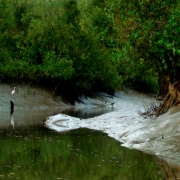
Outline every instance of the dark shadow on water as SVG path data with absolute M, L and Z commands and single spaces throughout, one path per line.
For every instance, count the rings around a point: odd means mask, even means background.
M 115 110 L 111 107 L 107 108 L 108 107 L 92 107 L 94 108 L 89 108 L 77 109 L 79 110 L 73 109 L 64 110 L 60 113 L 66 114 L 70 116 L 71 116 L 84 119 L 91 118 L 110 112 L 114 111 Z

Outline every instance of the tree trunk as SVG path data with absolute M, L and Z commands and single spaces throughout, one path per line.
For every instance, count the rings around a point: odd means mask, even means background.
M 166 95 L 168 92 L 168 85 L 169 83 L 167 79 L 169 79 L 165 76 L 161 75 L 159 75 L 158 84 L 158 93 L 156 97 L 157 100 L 163 100 Z
M 164 74 L 159 74 L 159 91 L 158 96 L 165 96 L 163 99 L 163 101 L 158 108 L 156 114 L 156 116 L 158 116 L 162 114 L 167 112 L 169 108 L 173 107 L 174 106 L 180 106 L 180 81 L 178 76 L 178 80 L 175 76 L 178 72 L 178 70 L 174 75 L 174 70 L 172 62 L 169 57 L 169 54 L 166 52 L 164 55 L 165 63 L 166 61 L 167 68 L 163 68 L 162 63 L 161 66 L 162 71 L 160 72 Z M 177 79 L 178 81 L 174 83 L 171 82 L 176 81 L 173 79 Z

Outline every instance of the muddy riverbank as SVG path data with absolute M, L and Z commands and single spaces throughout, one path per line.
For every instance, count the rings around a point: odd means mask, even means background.
M 138 113 L 139 110 L 143 110 L 145 105 L 149 104 L 149 103 L 153 98 L 148 96 L 131 91 L 129 93 L 121 92 L 117 92 L 114 97 L 109 97 L 105 94 L 101 94 L 98 99 L 93 99 L 89 98 L 83 100 L 84 104 L 76 104 L 77 107 L 86 106 L 90 104 L 93 104 L 98 106 L 102 105 L 111 106 L 112 102 L 113 104 L 114 111 L 109 113 L 104 114 L 93 118 L 85 119 L 76 118 L 62 114 L 59 114 L 54 116 L 48 117 L 46 123 L 48 127 L 57 131 L 65 131 L 78 128 L 86 128 L 99 130 L 104 132 L 108 134 L 109 136 L 114 138 L 123 143 L 122 145 L 127 147 L 141 150 L 150 154 L 153 154 L 167 161 L 172 164 L 180 166 L 180 143 L 179 139 L 180 135 L 180 107 L 176 107 L 172 108 L 165 114 L 157 118 L 143 119 Z
M 22 86 L 18 85 L 15 90 L 15 93 L 12 95 L 11 93 L 14 88 L 14 86 L 9 85 L 5 84 L 1 84 L 0 87 L 0 129 L 7 129 L 11 123 L 11 122 L 10 118 L 13 116 L 10 116 L 10 102 L 11 100 L 14 104 L 14 109 L 13 118 L 15 122 L 15 128 L 16 128 L 29 125 L 33 125 L 42 123 L 42 119 L 44 119 L 45 120 L 47 116 L 54 115 L 58 113 L 62 113 L 64 109 L 70 109 L 73 107 L 69 104 L 66 104 L 62 102 L 60 98 L 58 98 L 54 99 L 51 93 L 39 88 L 35 88 L 27 86 Z
M 24 86 L 17 86 L 16 91 L 12 96 L 11 93 L 14 87 L 6 84 L 1 84 L 0 91 L 0 129 L 3 130 L 9 128 L 14 122 L 14 130 L 19 128 L 37 124 L 42 124 L 45 119 L 47 119 L 46 126 L 57 131 L 64 131 L 79 128 L 81 127 L 103 131 L 112 137 L 123 143 L 122 145 L 131 148 L 138 149 L 151 154 L 154 154 L 164 159 L 170 163 L 172 163 L 179 168 L 180 162 L 180 143 L 179 139 L 180 135 L 180 108 L 178 107 L 170 109 L 167 113 L 158 118 L 150 119 L 144 119 L 137 114 L 138 110 L 143 110 L 144 105 L 148 104 L 153 98 L 133 91 L 116 93 L 114 97 L 101 93 L 95 98 L 82 98 L 82 103 L 76 103 L 74 107 L 69 104 L 63 103 L 60 98 L 54 99 L 51 93 L 41 89 Z M 94 109 L 96 110 L 100 107 L 112 109 L 112 112 L 86 119 L 72 117 L 64 114 L 65 113 L 72 109 L 82 113 L 84 108 Z M 13 116 L 10 115 L 10 101 L 13 101 L 15 106 Z

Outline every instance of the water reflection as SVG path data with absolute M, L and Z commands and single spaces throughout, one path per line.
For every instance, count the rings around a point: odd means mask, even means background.
M 7 129 L 11 126 L 12 127 L 14 127 L 14 129 L 18 129 L 22 127 L 26 127 L 30 125 L 38 125 L 42 124 L 43 120 L 50 116 L 59 114 L 60 113 L 70 115 L 76 117 L 82 118 L 84 119 L 89 118 L 100 115 L 105 113 L 110 112 L 114 110 L 113 108 L 104 107 L 88 108 L 77 109 L 73 108 L 65 108 L 57 107 L 59 108 L 45 109 L 47 110 L 32 109 L 34 110 L 30 109 L 27 110 L 15 109 L 12 114 L 11 112 L 11 108 L 9 109 L 8 107 L 5 111 L 1 111 L 0 114 L 0 129 Z M 9 112 L 10 110 L 10 114 L 9 116 Z
M 96 179 L 103 180 L 119 180 L 123 179 L 130 180 L 134 179 L 142 180 L 147 179 L 154 180 L 179 178 L 180 167 L 171 166 L 165 162 L 161 162 L 155 157 L 135 150 L 131 150 L 120 146 L 120 143 L 101 132 L 87 129 L 79 129 L 62 133 L 58 133 L 41 126 L 43 118 L 47 117 L 53 111 L 26 111 L 16 111 L 9 116 L 9 111 L 2 112 L 0 118 L 1 127 L 0 134 L 0 178 L 9 179 L 36 179 L 64 179 L 79 180 L 83 179 L 88 180 Z M 95 112 L 87 110 L 89 111 L 79 111 L 77 115 L 79 118 L 80 114 L 84 118 L 91 116 L 100 115 Z M 61 110 L 65 113 L 72 113 L 73 115 L 77 113 L 76 111 L 65 111 Z M 56 114 L 59 113 L 55 111 L 52 113 Z
M 10 116 L 10 125 L 12 128 L 13 130 L 14 128 L 14 117 L 12 113 Z
M 12 132 L 8 131 L 4 131 L 0 132 L 0 176 L 6 179 L 10 178 L 17 179 L 39 179 L 67 179 L 78 180 L 83 179 L 90 180 L 99 179 L 106 180 L 125 179 L 130 180 L 135 179 L 142 180 L 147 179 L 158 180 L 163 178 L 159 164 L 153 156 L 135 150 L 131 150 L 120 146 L 120 143 L 101 132 L 85 129 L 80 129 L 64 133 L 57 133 L 38 126 L 27 129 Z
M 172 163 L 170 164 L 166 162 L 166 161 L 162 159 L 158 159 L 161 169 L 164 175 L 164 178 L 167 180 L 180 180 L 180 166 L 177 165 Z
M 89 108 L 75 109 L 70 109 L 64 110 L 60 113 L 66 114 L 70 116 L 76 117 L 84 119 L 90 118 L 100 115 L 110 112 L 114 111 L 115 110 L 111 107 L 95 107 L 91 108 L 93 107 Z

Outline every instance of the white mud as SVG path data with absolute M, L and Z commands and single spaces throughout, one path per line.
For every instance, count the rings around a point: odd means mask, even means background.
M 102 131 L 121 142 L 123 146 L 137 149 L 159 156 L 169 162 L 172 162 L 179 166 L 180 164 L 180 107 L 171 108 L 167 113 L 157 118 L 151 119 L 144 119 L 138 115 L 138 110 L 144 110 L 144 105 L 147 105 L 153 98 L 130 90 L 128 93 L 120 92 L 116 93 L 114 97 L 109 96 L 101 93 L 95 98 L 82 98 L 83 103 L 76 103 L 75 108 L 62 102 L 60 98 L 53 99 L 51 94 L 41 89 L 24 86 L 16 86 L 16 92 L 11 96 L 11 91 L 15 88 L 12 86 L 1 84 L 0 87 L 0 130 L 6 129 L 13 125 L 13 129 L 24 127 L 32 125 L 42 124 L 42 120 L 46 120 L 46 126 L 52 129 L 60 132 L 62 131 L 66 131 L 82 127 L 83 128 L 88 128 Z M 64 113 L 69 109 L 77 110 L 83 113 L 83 109 L 93 109 L 94 112 L 98 111 L 103 108 L 101 107 L 111 109 L 111 107 L 114 111 L 98 116 L 92 118 L 84 119 L 77 118 L 65 115 Z M 13 101 L 15 106 L 13 115 L 10 115 L 10 101 Z M 89 111 L 84 111 L 86 113 Z
M 82 127 L 83 128 L 88 128 L 102 131 L 121 142 L 123 146 L 130 148 L 138 149 L 151 154 L 154 154 L 166 160 L 166 161 L 180 165 L 180 107 L 171 108 L 167 113 L 157 118 L 147 119 L 143 119 L 138 113 L 139 110 L 144 110 L 144 105 L 148 105 L 153 98 L 131 91 L 128 93 L 120 92 L 116 93 L 114 97 L 111 97 L 105 94 L 99 94 L 98 98 L 94 99 L 89 98 L 85 99 L 86 98 L 82 99 L 84 103 L 76 103 L 75 108 L 80 109 L 86 107 L 95 107 L 104 106 L 114 108 L 114 112 L 107 113 L 93 118 L 85 119 L 76 118 L 66 115 L 62 114 L 58 114 L 54 116 L 51 116 L 46 119 L 46 126 L 50 128 L 60 132 L 74 129 Z M 114 103 L 112 107 L 112 103 Z

